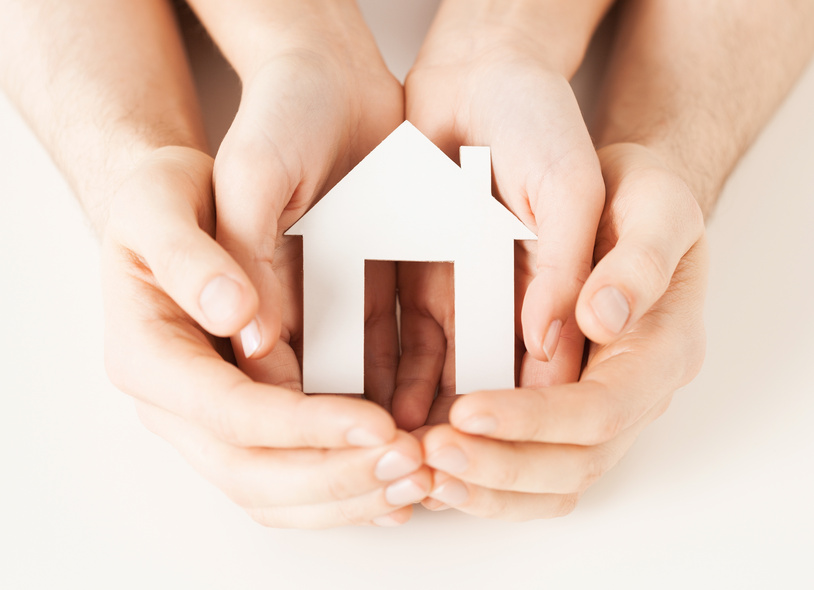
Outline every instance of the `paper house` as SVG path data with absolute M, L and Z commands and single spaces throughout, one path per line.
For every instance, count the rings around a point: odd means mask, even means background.
M 456 393 L 467 393 L 479 389 L 514 388 L 514 241 L 536 239 L 535 235 L 491 195 L 491 155 L 488 147 L 460 147 L 460 168 L 409 122 L 403 123 L 287 231 L 287 235 L 303 235 L 303 385 L 305 393 L 364 393 L 364 269 L 366 260 L 452 262 L 454 268 L 455 347 Z

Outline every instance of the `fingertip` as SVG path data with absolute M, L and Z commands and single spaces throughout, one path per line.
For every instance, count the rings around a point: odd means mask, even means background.
M 254 358 L 254 356 L 259 349 L 262 343 L 262 335 L 259 328 L 259 325 L 256 319 L 252 319 L 244 328 L 240 330 L 240 338 L 242 350 L 244 355 L 247 359 Z
M 257 360 L 267 356 L 274 348 L 280 338 L 282 327 L 282 320 L 278 304 L 279 298 L 279 290 L 270 288 L 263 303 L 255 306 L 256 314 L 241 328 L 239 333 L 240 349 L 246 359 Z
M 198 300 L 199 306 L 202 316 L 202 323 L 208 332 L 216 336 L 227 337 L 235 334 L 250 322 L 257 310 L 257 295 L 255 289 L 248 280 L 229 273 L 222 273 L 215 276 L 207 281 L 200 292 Z
M 631 298 L 623 287 L 611 284 L 606 284 L 593 288 L 585 289 L 581 295 L 577 305 L 576 316 L 577 322 L 582 332 L 591 340 L 600 344 L 606 344 L 619 337 L 629 325 L 632 313 Z
M 422 449 L 425 457 L 429 456 L 433 452 L 451 443 L 455 436 L 455 430 L 451 425 L 443 424 L 430 428 L 423 436 L 421 440 Z
M 463 433 L 483 436 L 493 434 L 497 429 L 497 419 L 493 412 L 484 406 L 484 402 L 494 395 L 498 395 L 505 399 L 504 392 L 492 391 L 477 392 L 464 396 L 453 405 L 449 414 L 449 423 L 455 429 Z
M 378 527 L 385 528 L 390 528 L 402 526 L 408 522 L 412 516 L 413 512 L 412 505 L 407 505 L 397 510 L 381 516 L 377 517 L 372 520 L 372 524 Z
M 358 413 L 361 403 L 362 415 L 357 417 L 346 433 L 345 438 L 348 445 L 356 447 L 377 447 L 393 443 L 399 435 L 399 431 L 395 422 L 390 414 L 373 402 L 365 400 L 361 401 L 338 397 L 342 404 L 349 403 L 353 404 L 353 410 Z
M 422 507 L 429 511 L 438 512 L 450 509 L 451 507 L 436 499 L 430 496 L 421 502 Z
M 548 315 L 544 310 L 544 290 L 538 276 L 529 285 L 524 298 L 521 313 L 521 322 L 524 342 L 527 352 L 534 358 L 541 361 L 548 360 L 543 346 L 545 337 L 545 333 L 548 323 Z
M 425 424 L 429 413 L 429 407 L 425 407 L 420 400 L 414 400 L 401 395 L 394 396 L 392 412 L 397 427 L 409 432 L 416 430 Z

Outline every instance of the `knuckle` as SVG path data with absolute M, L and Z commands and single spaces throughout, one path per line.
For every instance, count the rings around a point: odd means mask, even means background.
M 575 494 L 565 494 L 560 496 L 552 514 L 551 517 L 562 517 L 571 514 L 576 508 L 580 498 L 579 494 L 573 493 Z
M 614 411 L 600 419 L 595 431 L 595 443 L 604 443 L 612 440 L 618 436 L 624 429 L 628 421 L 621 412 Z
M 361 504 L 357 502 L 346 501 L 336 503 L 338 513 L 340 518 L 343 523 L 353 525 L 360 525 L 370 523 L 371 516 L 366 509 L 367 504 Z
M 317 448 L 322 446 L 317 430 L 315 426 L 319 421 L 319 416 L 324 410 L 324 403 L 329 398 L 314 398 L 303 395 L 296 400 L 292 418 L 296 440 L 293 442 L 297 445 L 312 448 Z
M 671 268 L 663 253 L 654 248 L 638 245 L 631 248 L 629 263 L 637 284 L 648 298 L 654 301 L 666 290 L 669 285 L 672 274 Z
M 493 519 L 497 519 L 509 521 L 520 521 L 527 520 L 522 511 L 518 511 L 509 498 L 510 494 L 491 491 L 486 497 L 481 499 L 476 503 L 470 504 L 469 509 L 475 514 L 482 518 Z
M 624 404 L 606 392 L 590 403 L 588 424 L 591 426 L 586 434 L 586 440 L 582 443 L 591 446 L 600 445 L 616 438 L 627 426 L 631 422 Z
M 345 500 L 353 496 L 355 492 L 353 482 L 347 475 L 350 470 L 344 469 L 339 472 L 332 470 L 327 473 L 325 477 L 326 486 L 330 495 L 333 500 Z
M 205 410 L 204 421 L 220 440 L 237 447 L 252 447 L 251 435 L 249 431 L 250 423 L 246 418 L 247 414 L 241 401 L 242 396 L 238 395 L 241 384 L 229 388 L 229 392 L 225 397 L 230 403 L 214 404 Z
M 281 528 L 274 510 L 266 507 L 261 508 L 244 508 L 245 511 L 251 519 L 262 526 L 269 528 Z
M 498 468 L 495 473 L 493 479 L 493 484 L 489 486 L 500 490 L 515 490 L 518 485 L 520 477 L 520 469 L 516 462 L 508 462 Z
M 237 427 L 237 420 L 234 415 L 235 410 L 223 411 L 216 412 L 214 417 L 210 419 L 210 424 L 212 429 L 218 438 L 227 443 L 235 446 L 242 447 L 248 446 L 245 442 L 244 436 L 240 428 Z
M 157 260 L 148 260 L 148 263 L 153 271 L 157 273 L 162 273 L 165 280 L 169 277 L 183 277 L 186 271 L 191 265 L 192 259 L 196 250 L 193 236 L 188 233 L 184 235 L 179 235 L 165 236 L 161 248 L 156 251 L 161 253 Z
M 578 485 L 575 491 L 583 492 L 600 478 L 608 470 L 608 458 L 603 446 L 598 446 L 587 449 L 584 456 L 579 479 Z

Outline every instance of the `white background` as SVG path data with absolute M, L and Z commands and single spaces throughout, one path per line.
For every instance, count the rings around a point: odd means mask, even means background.
M 813 588 L 814 502 L 814 343 L 814 66 L 808 72 L 732 176 L 709 228 L 712 265 L 707 311 L 709 350 L 703 374 L 676 396 L 670 410 L 647 430 L 621 463 L 588 491 L 575 513 L 563 519 L 515 524 L 477 520 L 451 511 L 435 514 L 418 510 L 412 521 L 400 529 L 350 528 L 320 532 L 263 529 L 193 472 L 168 444 L 147 432 L 137 420 L 130 400 L 110 386 L 102 368 L 102 321 L 97 244 L 65 184 L 39 144 L 6 100 L 0 97 L 0 451 L 0 588 L 475 588 L 700 587 Z M 388 2 L 370 0 L 362 3 L 394 72 L 404 75 L 437 2 Z M 191 42 L 213 139 L 223 134 L 239 95 L 232 76 L 197 36 Z

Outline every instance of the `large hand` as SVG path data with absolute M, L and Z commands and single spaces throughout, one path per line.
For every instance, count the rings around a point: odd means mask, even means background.
M 214 180 L 217 205 L 217 240 L 240 263 L 260 293 L 258 314 L 235 345 L 240 367 L 258 381 L 301 388 L 301 252 L 298 239 L 282 235 L 320 196 L 403 121 L 403 94 L 401 86 L 388 71 L 358 11 L 353 10 L 338 20 L 310 20 L 306 30 L 290 35 L 301 40 L 298 46 L 279 48 L 246 76 L 240 109 L 216 157 Z M 395 315 L 395 265 L 391 263 L 368 264 L 370 293 L 366 303 L 366 393 L 370 399 L 380 400 L 392 396 L 398 355 L 398 345 Z
M 596 154 L 568 80 L 547 61 L 546 50 L 497 19 L 476 20 L 452 10 L 439 15 L 406 82 L 406 116 L 454 159 L 459 145 L 490 145 L 497 193 L 506 206 L 538 234 L 537 243 L 526 243 L 517 251 L 518 311 L 522 303 L 522 325 L 518 322 L 519 355 L 525 354 L 542 384 L 576 380 L 582 358 L 583 340 L 573 316 L 579 291 L 590 273 L 594 239 L 604 200 L 604 187 Z M 425 423 L 439 382 L 438 414 L 429 421 L 441 419 L 454 391 L 454 332 L 451 268 L 400 265 L 398 282 L 402 315 L 402 353 L 392 414 L 401 427 L 411 429 Z
M 422 464 L 421 448 L 413 437 L 395 429 L 391 416 L 371 402 L 331 396 L 307 396 L 295 390 L 254 382 L 216 351 L 232 354 L 227 342 L 210 337 L 233 335 L 257 313 L 257 294 L 244 270 L 212 239 L 214 224 L 211 182 L 213 159 L 188 148 L 163 148 L 145 159 L 116 193 L 104 237 L 103 254 L 107 367 L 114 384 L 136 398 L 140 416 L 148 427 L 172 443 L 189 462 L 264 525 L 291 527 L 325 527 L 353 523 L 398 524 L 408 519 L 414 502 L 424 497 L 430 486 L 430 473 Z
M 581 294 L 577 315 L 585 333 L 605 337 L 589 302 L 603 288 L 614 288 L 631 302 L 630 330 L 609 345 L 592 344 L 588 361 L 579 382 L 543 388 L 523 367 L 520 390 L 475 393 L 457 400 L 449 413 L 450 425 L 433 427 L 423 437 L 427 464 L 434 468 L 434 488 L 427 506 L 436 509 L 448 504 L 473 515 L 516 520 L 555 516 L 571 512 L 583 491 L 622 457 L 645 426 L 666 410 L 674 391 L 691 380 L 701 368 L 705 346 L 702 312 L 707 270 L 706 249 L 701 212 L 687 186 L 645 148 L 631 144 L 615 144 L 599 151 L 608 197 L 597 238 L 596 255 L 598 263 Z

